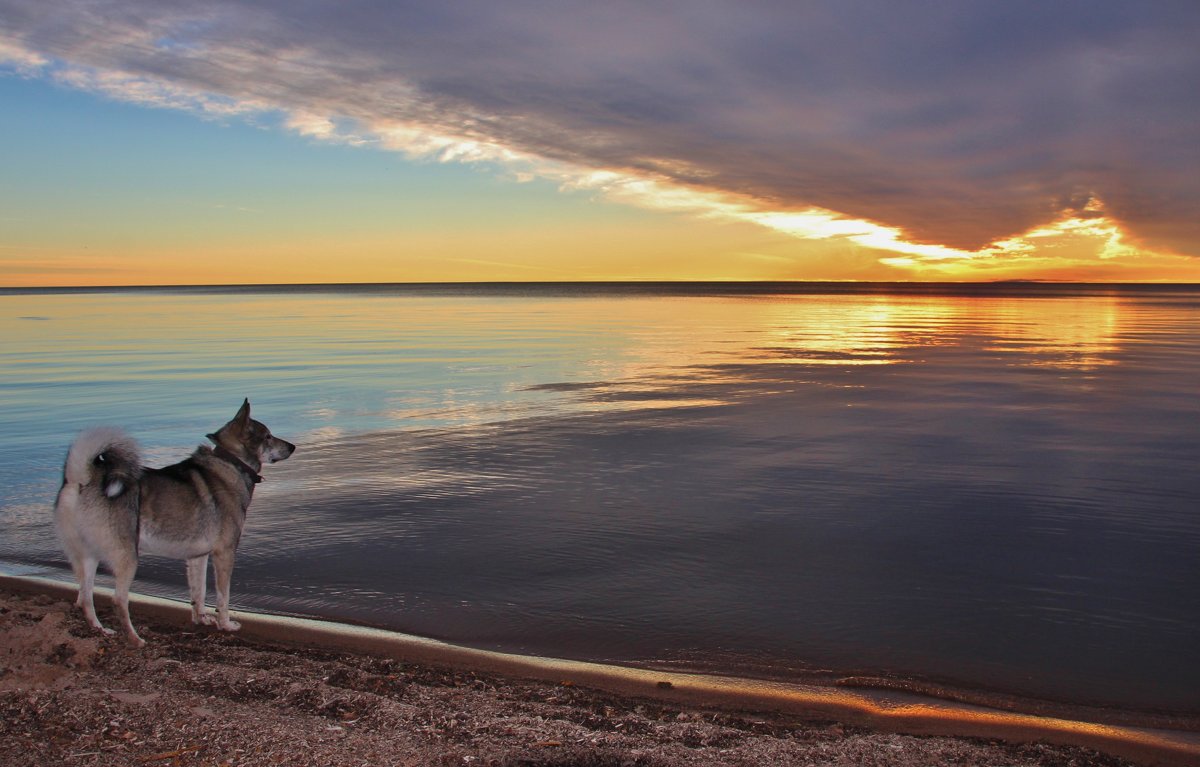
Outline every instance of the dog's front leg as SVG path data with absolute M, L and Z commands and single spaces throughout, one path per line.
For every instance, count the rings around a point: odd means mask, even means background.
M 240 623 L 229 618 L 229 602 L 231 579 L 235 554 L 234 550 L 214 550 L 213 555 L 214 583 L 217 596 L 217 625 L 219 629 L 227 631 L 236 631 L 240 629 Z
M 205 554 L 187 560 L 187 574 L 192 612 L 192 619 L 195 624 L 212 625 L 215 621 L 214 617 L 206 611 L 206 586 L 209 555 Z

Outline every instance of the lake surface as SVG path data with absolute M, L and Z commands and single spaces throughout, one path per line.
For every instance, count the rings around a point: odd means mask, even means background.
M 51 510 L 68 442 L 87 425 L 119 423 L 141 442 L 150 466 L 181 460 L 249 396 L 256 416 L 300 448 L 289 461 L 264 469 L 234 573 L 234 607 L 363 622 L 484 648 L 767 676 L 889 675 L 1127 708 L 1200 711 L 1200 290 L 1175 286 L 632 285 L 350 286 L 0 292 L 0 566 L 11 572 L 71 577 L 54 537 Z M 187 594 L 182 564 L 145 557 L 135 589 L 180 598 Z

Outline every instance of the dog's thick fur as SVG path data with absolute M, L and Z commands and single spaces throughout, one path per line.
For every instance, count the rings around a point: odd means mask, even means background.
M 114 605 L 130 644 L 144 646 L 129 617 L 128 597 L 140 552 L 186 559 L 193 621 L 232 631 L 241 627 L 229 617 L 229 590 L 235 554 L 262 465 L 288 458 L 296 446 L 274 436 L 264 424 L 251 418 L 248 399 L 230 421 L 208 437 L 216 447 L 201 446 L 184 461 L 158 469 L 143 467 L 136 443 L 119 429 L 108 427 L 85 431 L 72 443 L 64 467 L 64 479 L 55 504 L 55 519 L 60 539 L 79 583 L 78 605 L 93 628 L 112 635 L 96 617 L 92 599 L 96 566 L 102 561 L 115 577 Z M 205 607 L 207 566 L 211 555 L 218 606 L 215 617 Z

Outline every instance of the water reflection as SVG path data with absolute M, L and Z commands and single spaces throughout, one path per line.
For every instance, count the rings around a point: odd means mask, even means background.
M 1028 300 L 1004 307 L 987 323 L 994 341 L 990 349 L 1005 354 L 1020 355 L 1026 358 L 1023 364 L 1066 369 L 1088 370 L 1117 363 L 1123 311 L 1137 311 L 1131 306 L 1121 306 L 1126 301 L 1114 296 L 1105 296 L 1082 302 L 1043 300 L 1035 307 L 1028 306 Z
M 369 294 L 167 295 L 137 294 L 9 295 L 0 297 L 5 379 L 14 405 L 46 413 L 52 394 L 61 394 L 82 417 L 103 416 L 131 401 L 208 413 L 226 401 L 230 389 L 280 402 L 307 431 L 376 429 L 384 420 L 408 427 L 493 421 L 522 416 L 571 398 L 614 407 L 644 408 L 719 404 L 719 398 L 680 396 L 673 383 L 717 374 L 722 366 L 764 363 L 843 367 L 918 361 L 924 349 L 950 346 L 994 352 L 1013 365 L 1083 370 L 1117 363 L 1127 296 L 1108 294 L 1062 299 L 961 296 L 815 295 L 728 297 L 413 297 Z
M 96 422 L 124 422 L 159 464 L 183 457 L 245 395 L 278 433 L 302 446 L 290 461 L 268 469 L 245 540 L 235 593 L 243 606 L 331 615 L 506 649 L 635 660 L 732 664 L 884 670 L 1143 706 L 1189 706 L 1200 677 L 1192 650 L 1200 640 L 1200 613 L 1186 598 L 1197 578 L 1200 417 L 1194 382 L 1200 379 L 1200 307 L 1192 296 L 1105 292 L 1061 298 L 1038 295 L 565 295 L 533 292 L 525 295 L 344 293 L 0 295 L 0 390 L 6 398 L 0 448 L 0 558 L 61 564 L 47 515 L 71 432 Z M 148 589 L 182 590 L 177 565 L 148 561 L 138 576 Z
M 1015 298 L 854 296 L 839 300 L 772 301 L 760 322 L 771 342 L 761 350 L 786 361 L 807 364 L 886 364 L 913 359 L 913 353 L 927 347 L 978 344 L 987 351 L 1018 355 L 1014 364 L 1083 369 L 1114 362 L 1122 298 L 1110 295 L 1080 300 Z

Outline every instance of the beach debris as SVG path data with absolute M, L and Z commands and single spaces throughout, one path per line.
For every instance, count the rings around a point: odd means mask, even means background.
M 161 693 L 150 693 L 142 694 L 119 690 L 111 690 L 108 694 L 117 701 L 128 704 L 145 704 L 153 702 L 157 700 L 161 697 Z
M 139 760 L 143 763 L 148 763 L 173 759 L 191 753 L 198 752 L 201 747 L 196 745 L 144 757 Z

